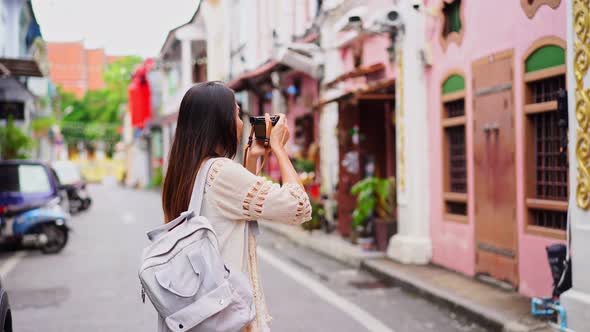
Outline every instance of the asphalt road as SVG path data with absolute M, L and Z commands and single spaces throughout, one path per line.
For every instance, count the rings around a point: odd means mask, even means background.
M 36 331 L 56 332 L 75 331 L 155 331 L 156 315 L 150 303 L 141 303 L 137 270 L 141 251 L 146 243 L 145 232 L 162 221 L 160 197 L 156 192 L 118 188 L 114 185 L 96 185 L 89 188 L 95 202 L 90 211 L 74 216 L 70 224 L 74 231 L 66 248 L 58 255 L 44 255 L 35 251 L 0 253 L 0 272 L 4 286 L 8 291 L 13 312 L 15 330 L 19 332 Z M 281 237 L 265 231 L 259 241 L 261 248 L 259 255 L 262 281 L 273 320 L 271 327 L 273 331 L 396 331 L 484 331 L 480 327 L 458 317 L 450 310 L 436 306 L 399 288 L 392 287 L 363 272 L 345 266 L 293 244 Z

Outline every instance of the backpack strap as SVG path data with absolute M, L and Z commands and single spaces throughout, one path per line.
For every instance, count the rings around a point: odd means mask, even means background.
M 154 229 L 146 233 L 149 240 L 153 242 L 159 239 L 160 237 L 180 224 L 186 219 L 189 219 L 195 214 L 191 211 L 184 211 L 180 216 L 173 220 Z
M 194 183 L 188 210 L 184 212 L 179 216 L 173 220 L 150 231 L 146 235 L 150 241 L 154 241 L 186 220 L 190 219 L 194 216 L 200 216 L 200 212 L 202 204 L 202 201 L 206 183 L 206 179 L 208 172 L 216 158 L 209 158 L 201 167 L 198 172 Z M 212 231 L 213 231 L 212 225 L 207 222 L 204 226 Z M 206 222 L 204 218 L 199 221 L 202 222 Z
M 193 186 L 193 190 L 188 208 L 188 211 L 193 211 L 196 216 L 200 216 L 202 202 L 206 184 L 206 179 L 210 169 L 212 165 L 218 158 L 210 158 L 200 167 Z

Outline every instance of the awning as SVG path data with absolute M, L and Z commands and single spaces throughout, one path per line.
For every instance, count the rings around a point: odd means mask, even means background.
M 329 103 L 338 101 L 349 97 L 356 98 L 361 98 L 366 95 L 373 94 L 389 94 L 391 88 L 395 86 L 395 79 L 391 78 L 392 79 L 384 79 L 376 81 L 370 82 L 364 86 L 352 90 L 346 91 L 336 90 L 334 89 L 327 93 L 324 96 L 320 101 L 313 105 L 313 109 L 318 109 L 324 105 Z
M 0 58 L 0 72 L 7 76 L 19 76 L 40 77 L 44 76 L 38 64 L 34 59 L 18 58 Z
M 264 79 L 269 77 L 272 72 L 288 68 L 304 73 L 317 80 L 322 74 L 322 51 L 318 45 L 309 42 L 306 40 L 313 40 L 316 36 L 312 35 L 303 41 L 305 42 L 296 42 L 277 48 L 269 61 L 253 70 L 243 74 L 229 82 L 227 86 L 233 89 L 237 92 L 249 88 L 255 89 L 255 85 Z
M 360 67 L 348 72 L 338 76 L 333 80 L 325 84 L 326 87 L 332 87 L 336 84 L 343 81 L 354 78 L 375 74 L 385 69 L 385 65 L 382 63 L 377 63 L 372 65 Z
M 319 46 L 311 43 L 293 43 L 293 44 L 279 48 L 273 58 L 280 63 L 293 69 L 304 73 L 315 79 L 319 79 L 323 73 L 322 66 L 322 61 L 320 54 Z
M 259 79 L 265 76 L 269 75 L 276 69 L 280 66 L 279 62 L 274 60 L 266 63 L 262 65 L 256 69 L 245 73 L 234 79 L 227 84 L 228 87 L 236 91 L 236 92 L 241 91 L 247 88 L 250 81 Z

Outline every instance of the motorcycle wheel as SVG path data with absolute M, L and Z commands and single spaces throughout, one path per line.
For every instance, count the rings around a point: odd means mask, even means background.
M 68 232 L 66 228 L 53 224 L 45 224 L 41 226 L 40 225 L 38 233 L 43 234 L 47 237 L 47 243 L 39 249 L 45 254 L 54 254 L 60 252 L 65 246 L 68 240 Z

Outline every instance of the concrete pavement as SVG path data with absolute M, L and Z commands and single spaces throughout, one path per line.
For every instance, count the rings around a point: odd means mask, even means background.
M 95 203 L 91 210 L 73 218 L 71 241 L 61 254 L 47 256 L 37 252 L 1 253 L 0 258 L 0 274 L 8 291 L 13 310 L 15 331 L 153 331 L 156 323 L 156 313 L 149 303 L 141 304 L 137 274 L 140 253 L 146 242 L 145 231 L 157 225 L 162 219 L 160 196 L 155 192 L 125 189 L 112 185 L 89 187 Z M 485 330 L 450 310 L 433 304 L 380 280 L 365 272 L 325 257 L 268 231 L 260 237 L 260 265 L 262 280 L 271 314 L 274 318 L 271 328 L 275 331 L 479 331 Z

